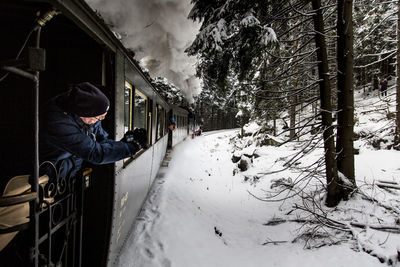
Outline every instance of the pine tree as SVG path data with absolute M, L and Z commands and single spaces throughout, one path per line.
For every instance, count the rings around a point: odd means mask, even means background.
M 338 106 L 338 124 L 336 146 L 336 150 L 338 154 L 337 159 L 337 166 L 342 180 L 346 179 L 355 186 L 354 155 L 353 139 L 354 133 L 354 89 L 353 68 L 354 64 L 353 57 L 353 36 L 352 13 L 352 9 L 353 1 L 345 0 L 338 0 L 338 5 L 337 34 L 338 32 L 337 48 L 338 76 L 337 80 Z M 350 192 L 346 189 L 344 197 Z M 349 184 L 345 180 L 343 184 Z
M 337 167 L 335 158 L 336 152 L 334 143 L 332 121 L 331 87 L 329 77 L 328 59 L 327 50 L 324 34 L 325 30 L 320 0 L 312 0 L 312 6 L 315 13 L 313 17 L 314 21 L 315 33 L 316 34 L 315 39 L 316 47 L 318 48 L 317 52 L 318 64 L 320 95 L 321 110 L 323 131 L 325 158 L 325 164 L 328 192 L 326 202 L 328 206 L 336 206 L 341 198 L 341 190 L 339 186 L 338 179 Z

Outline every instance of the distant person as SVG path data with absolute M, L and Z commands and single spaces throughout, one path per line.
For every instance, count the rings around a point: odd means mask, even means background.
M 112 163 L 128 157 L 132 156 L 143 147 L 147 146 L 147 135 L 145 129 L 136 129 L 135 131 L 127 133 L 121 141 L 116 141 L 112 139 L 108 138 L 108 134 L 102 127 L 101 122 L 106 116 L 110 106 L 110 101 L 100 89 L 88 82 L 73 85 L 71 89 L 55 97 L 47 104 L 44 112 L 41 117 L 40 134 L 40 163 L 49 162 L 54 165 L 62 178 L 73 177 L 81 168 L 83 161 L 98 165 L 103 164 Z M 51 165 L 40 174 L 48 174 Z
M 168 129 L 172 131 L 175 130 L 176 126 L 176 123 L 174 118 L 172 116 L 169 121 L 168 128 Z
M 172 138 L 173 140 L 172 136 L 174 129 L 175 131 L 176 126 L 176 122 L 174 118 L 172 117 L 171 117 L 167 120 L 168 124 L 167 122 L 168 134 L 168 141 L 167 145 L 168 147 L 172 147 Z M 172 116 L 172 112 L 171 115 L 169 116 Z
M 388 83 L 386 78 L 380 83 L 380 87 L 381 95 L 383 96 L 387 96 L 387 91 Z
M 196 136 L 200 136 L 202 133 L 202 126 L 198 126 L 200 127 L 195 131 L 196 135 Z

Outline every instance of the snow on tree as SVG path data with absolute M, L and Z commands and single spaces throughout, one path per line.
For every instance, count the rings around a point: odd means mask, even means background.
M 164 77 L 157 77 L 152 80 L 152 83 L 155 87 L 158 92 L 170 103 L 176 105 L 185 105 L 184 97 L 183 96 L 180 89 L 178 88 L 173 84 L 168 82 L 168 80 Z
M 355 40 L 354 45 L 355 52 L 356 74 L 356 84 L 360 86 L 370 86 L 374 89 L 378 89 L 379 81 L 388 76 L 394 75 L 394 63 L 396 59 L 396 51 L 397 53 L 396 43 L 397 35 L 396 30 L 397 10 L 396 3 L 382 0 L 368 0 L 364 1 L 355 1 L 354 6 L 354 17 L 355 27 L 354 36 Z

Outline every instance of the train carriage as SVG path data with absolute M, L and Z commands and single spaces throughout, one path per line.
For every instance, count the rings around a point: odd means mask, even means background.
M 61 1 L 57 0 L 3 0 L 0 4 L 0 28 L 4 39 L 0 43 L 0 89 L 2 101 L 1 110 L 1 185 L 0 190 L 3 194 L 10 178 L 25 175 L 30 190 L 12 197 L 0 197 L 0 214 L 14 205 L 25 205 L 29 218 L 28 223 L 12 226 L 0 223 L 0 239 L 9 233 L 18 233 L 0 253 L 3 266 L 23 265 L 30 260 L 35 266 L 110 266 L 114 265 L 152 184 L 166 152 L 169 138 L 167 124 L 169 113 L 176 117 L 177 131 L 172 134 L 171 147 L 183 140 L 189 133 L 187 110 L 171 106 L 158 93 L 125 48 L 105 24 L 85 2 L 80 0 Z M 150 147 L 138 152 L 134 158 L 128 158 L 115 163 L 98 166 L 88 165 L 87 172 L 66 182 L 55 179 L 39 184 L 38 136 L 40 112 L 47 100 L 65 90 L 68 85 L 84 81 L 89 81 L 107 88 L 106 94 L 112 103 L 107 117 L 103 122 L 103 128 L 116 140 L 121 139 L 126 131 L 136 128 L 147 128 Z M 49 184 L 53 186 L 53 191 L 49 190 Z
M 169 142 L 169 146 L 172 147 L 181 142 L 189 135 L 189 127 L 190 129 L 188 117 L 189 113 L 187 110 L 175 105 L 174 104 L 171 108 L 170 113 L 170 117 L 174 119 L 175 123 L 175 130 L 172 132 L 170 132 Z

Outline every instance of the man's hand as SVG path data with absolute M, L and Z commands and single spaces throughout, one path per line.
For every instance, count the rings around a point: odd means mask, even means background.
M 133 131 L 127 131 L 124 135 L 124 137 L 120 140 L 126 143 L 132 143 L 134 140 L 134 136 Z
M 133 132 L 133 138 L 142 148 L 147 149 L 148 147 L 147 133 L 146 129 L 142 128 L 136 128 Z
M 122 141 L 126 143 L 135 143 L 141 147 L 139 148 L 147 149 L 148 147 L 147 136 L 147 132 L 145 129 L 141 128 L 137 128 L 133 131 L 127 131 L 121 141 Z

